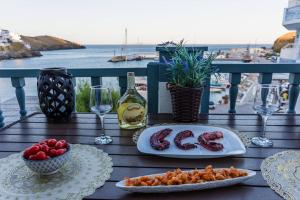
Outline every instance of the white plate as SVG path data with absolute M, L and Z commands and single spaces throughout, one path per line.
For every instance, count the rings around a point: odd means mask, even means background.
M 244 145 L 238 136 L 233 132 L 227 129 L 218 127 L 211 126 L 191 125 L 164 125 L 162 126 L 157 126 L 148 128 L 143 131 L 139 137 L 137 144 L 137 147 L 140 152 L 147 154 L 151 154 L 165 157 L 184 158 L 192 159 L 205 158 L 212 158 L 225 157 L 235 155 L 240 155 L 246 153 L 246 149 Z M 199 135 L 203 134 L 204 132 L 208 132 L 219 131 L 223 132 L 224 138 L 215 141 L 222 143 L 225 149 L 217 152 L 210 151 L 206 149 L 199 145 L 197 148 L 190 150 L 182 150 L 177 147 L 173 141 L 177 133 L 188 130 L 193 131 L 195 138 L 190 137 L 182 141 L 184 143 L 190 142 L 191 143 L 196 143 Z M 150 137 L 156 132 L 170 127 L 173 131 L 168 137 L 164 138 L 170 142 L 170 146 L 167 150 L 160 151 L 153 149 L 150 144 Z
M 241 170 L 248 172 L 248 176 L 224 180 L 207 182 L 194 184 L 188 184 L 165 186 L 125 186 L 125 180 L 116 183 L 116 187 L 125 190 L 132 192 L 141 193 L 162 193 L 179 192 L 190 191 L 199 190 L 210 189 L 214 188 L 225 187 L 237 184 L 245 181 L 255 176 L 256 172 L 250 170 L 238 169 Z M 152 176 L 156 176 L 161 175 L 163 174 L 157 174 L 153 175 L 149 175 Z M 140 177 L 135 177 L 138 178 Z

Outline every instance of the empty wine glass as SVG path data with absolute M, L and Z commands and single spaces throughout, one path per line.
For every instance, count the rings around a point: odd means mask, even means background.
M 262 136 L 260 137 L 255 137 L 251 139 L 252 143 L 258 146 L 263 147 L 269 147 L 273 146 L 273 142 L 265 136 L 266 128 L 267 121 L 270 116 L 279 110 L 280 105 L 279 96 L 279 89 L 278 85 L 267 85 L 261 84 L 263 85 L 257 85 L 255 89 L 255 94 L 253 107 L 254 111 L 262 117 L 263 121 L 263 127 Z
M 108 144 L 112 142 L 112 138 L 110 136 L 106 136 L 105 133 L 104 126 L 105 114 L 109 113 L 112 109 L 112 104 L 111 93 L 109 89 L 100 85 L 101 86 L 93 86 L 91 87 L 90 100 L 90 107 L 91 111 L 97 115 L 100 118 L 101 122 L 102 132 L 100 136 L 95 138 L 95 143 L 98 144 Z

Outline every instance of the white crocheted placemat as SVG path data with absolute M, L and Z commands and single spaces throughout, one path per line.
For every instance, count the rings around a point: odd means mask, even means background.
M 11 155 L 0 160 L 0 199 L 37 200 L 59 200 L 79 200 L 94 193 L 96 189 L 104 185 L 105 181 L 109 179 L 113 170 L 112 166 L 113 166 L 112 160 L 107 153 L 92 146 L 76 144 L 72 146 L 71 158 L 60 171 L 53 175 L 47 176 L 40 176 L 29 170 L 22 159 L 20 153 Z
M 300 200 L 300 151 L 284 151 L 267 158 L 262 162 L 261 167 L 262 176 L 266 181 L 271 188 L 275 191 L 282 197 L 287 200 Z

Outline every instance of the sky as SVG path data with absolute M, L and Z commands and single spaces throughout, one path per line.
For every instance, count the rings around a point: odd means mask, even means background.
M 194 44 L 262 44 L 273 43 L 276 38 L 287 31 L 282 25 L 283 11 L 288 4 L 288 0 L 6 0 L 2 0 L 0 5 L 1 9 L 0 14 L 0 28 L 4 28 L 23 35 L 33 36 L 40 35 L 50 35 L 59 37 L 84 44 L 119 44 L 124 42 L 125 28 L 128 28 L 128 43 L 133 44 L 141 43 L 146 44 L 155 44 L 170 40 L 177 41 L 183 38 L 189 43 Z

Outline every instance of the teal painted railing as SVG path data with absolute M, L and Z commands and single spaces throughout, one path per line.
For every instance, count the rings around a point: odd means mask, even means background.
M 122 95 L 126 91 L 127 85 L 127 71 L 135 72 L 135 76 L 142 76 L 147 77 L 147 68 L 68 68 L 68 72 L 72 74 L 74 78 L 73 77 L 73 82 L 76 87 L 76 77 L 90 77 L 92 85 L 101 85 L 101 77 L 119 77 L 119 84 Z M 15 92 L 20 109 L 20 114 L 21 118 L 25 117 L 27 113 L 25 105 L 26 104 L 25 99 L 25 93 L 24 89 L 25 83 L 25 78 L 36 78 L 39 73 L 39 69 L 0 69 L 0 78 L 10 78 L 12 85 L 15 89 Z M 2 111 L 0 109 L 0 127 L 4 127 L 4 119 Z
M 299 96 L 300 72 L 300 64 L 214 64 L 220 73 L 230 73 L 230 98 L 229 113 L 235 113 L 235 103 L 237 98 L 238 86 L 241 81 L 241 73 L 260 73 L 259 83 L 264 84 L 270 84 L 272 80 L 272 73 L 289 73 L 289 81 L 291 85 L 289 91 L 290 95 L 288 113 L 295 114 L 295 108 L 298 96 Z M 76 82 L 75 77 L 90 77 L 92 85 L 97 85 L 101 84 L 101 77 L 118 77 L 122 94 L 126 91 L 127 81 L 126 76 L 128 71 L 132 71 L 135 72 L 136 76 L 147 76 L 148 92 L 148 105 L 149 113 L 158 113 L 158 86 L 159 82 L 167 82 L 168 79 L 166 70 L 167 66 L 163 64 L 155 62 L 150 62 L 146 68 L 71 68 L 67 71 L 74 76 L 74 82 L 76 86 Z M 37 77 L 39 73 L 39 69 L 0 69 L 0 78 L 11 78 L 12 85 L 15 89 L 17 99 L 19 104 L 21 117 L 26 116 L 27 112 L 26 111 L 25 92 L 23 88 L 25 85 L 25 78 L 33 78 Z M 201 113 L 209 113 L 210 78 L 208 79 L 204 86 L 204 92 L 201 104 Z M 0 127 L 4 125 L 2 113 L 0 110 Z
M 289 92 L 289 107 L 287 113 L 291 114 L 295 114 L 295 108 L 297 100 L 299 95 L 300 73 L 300 64 L 233 64 L 227 63 L 229 64 L 213 64 L 218 70 L 219 73 L 229 73 L 229 81 L 231 85 L 229 92 L 230 98 L 229 113 L 236 113 L 236 109 L 235 109 L 238 92 L 238 86 L 241 81 L 241 73 L 259 73 L 259 84 L 270 84 L 272 81 L 272 77 L 273 73 L 289 73 L 289 81 L 290 85 Z M 168 82 L 168 73 L 166 70 L 168 66 L 160 63 L 153 62 L 148 64 L 148 79 L 152 80 L 148 86 L 148 94 L 152 94 L 148 96 L 148 101 L 152 103 L 148 106 L 152 109 L 150 110 L 158 111 L 158 82 Z M 204 85 L 204 92 L 202 97 L 201 108 L 201 113 L 208 113 L 209 111 L 210 82 L 210 79 L 207 79 Z

